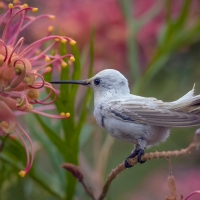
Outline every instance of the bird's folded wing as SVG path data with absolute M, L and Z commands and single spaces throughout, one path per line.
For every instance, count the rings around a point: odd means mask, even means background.
M 168 105 L 168 103 L 166 107 L 162 104 L 160 104 L 160 101 L 155 101 L 150 104 L 146 102 L 142 101 L 135 100 L 129 101 L 116 101 L 118 100 L 114 101 L 107 102 L 103 109 L 107 116 L 113 117 L 118 119 L 120 120 L 138 123 L 150 124 L 151 125 L 166 127 L 183 127 L 194 126 L 200 124 L 200 116 L 197 115 L 192 113 L 186 113 L 178 111 L 172 110 L 170 110 Z

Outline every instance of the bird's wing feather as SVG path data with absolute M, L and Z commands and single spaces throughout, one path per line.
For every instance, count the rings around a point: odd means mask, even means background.
M 138 123 L 150 124 L 151 125 L 166 127 L 183 127 L 194 126 L 200 124 L 200 116 L 197 115 L 192 113 L 185 113 L 180 111 L 176 111 L 172 109 L 170 109 L 170 103 L 165 103 L 161 101 L 154 99 L 150 100 L 152 99 L 143 98 L 145 99 L 129 100 L 117 100 L 111 101 L 106 103 L 105 108 L 104 108 L 106 113 L 110 115 L 110 117 L 114 117 L 120 120 Z

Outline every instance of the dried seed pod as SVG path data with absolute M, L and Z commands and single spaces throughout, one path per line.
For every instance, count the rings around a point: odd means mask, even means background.
M 60 166 L 70 172 L 73 176 L 81 182 L 83 179 L 83 175 L 79 167 L 73 164 L 69 163 L 65 163 Z

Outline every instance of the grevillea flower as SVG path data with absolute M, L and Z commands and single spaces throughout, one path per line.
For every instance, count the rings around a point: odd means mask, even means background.
M 52 104 L 56 99 L 58 92 L 52 87 L 50 83 L 44 81 L 43 75 L 51 71 L 51 68 L 58 65 L 66 67 L 67 63 L 63 59 L 68 57 L 72 62 L 76 59 L 70 54 L 64 55 L 62 56 L 57 53 L 55 49 L 59 46 L 59 43 L 66 43 L 68 40 L 73 46 L 76 42 L 70 38 L 63 36 L 51 35 L 53 27 L 49 26 L 47 36 L 28 45 L 24 45 L 25 38 L 20 36 L 21 32 L 34 22 L 42 18 L 54 19 L 54 16 L 50 15 L 40 15 L 36 17 L 27 15 L 30 11 L 35 12 L 39 9 L 32 7 L 30 7 L 26 4 L 22 5 L 17 1 L 13 1 L 17 4 L 9 4 L 8 6 L 2 3 L 0 4 L 0 8 L 5 11 L 0 17 L 0 27 L 2 31 L 0 42 L 0 135 L 4 136 L 13 132 L 17 134 L 24 146 L 26 151 L 27 161 L 26 168 L 18 173 L 20 176 L 24 177 L 26 173 L 30 170 L 33 162 L 34 154 L 32 142 L 29 136 L 22 127 L 16 120 L 16 114 L 18 111 L 23 112 L 30 112 L 49 117 L 51 118 L 64 119 L 69 117 L 69 113 L 63 113 L 59 116 L 45 113 L 38 108 L 40 107 L 34 108 L 35 103 L 42 106 Z M 45 88 L 48 88 L 50 92 L 44 99 L 40 100 L 40 94 L 46 91 Z M 55 53 L 53 55 L 49 53 L 53 48 Z M 54 99 L 51 98 L 54 93 Z M 30 142 L 30 146 L 26 144 Z

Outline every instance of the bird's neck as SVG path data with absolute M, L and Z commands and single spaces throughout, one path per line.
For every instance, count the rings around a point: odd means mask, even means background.
M 121 92 L 114 90 L 109 90 L 107 91 L 95 91 L 94 94 L 94 105 L 97 106 L 101 105 L 101 104 L 106 102 L 112 100 L 119 98 L 121 98 L 126 95 L 131 93 L 127 92 Z

